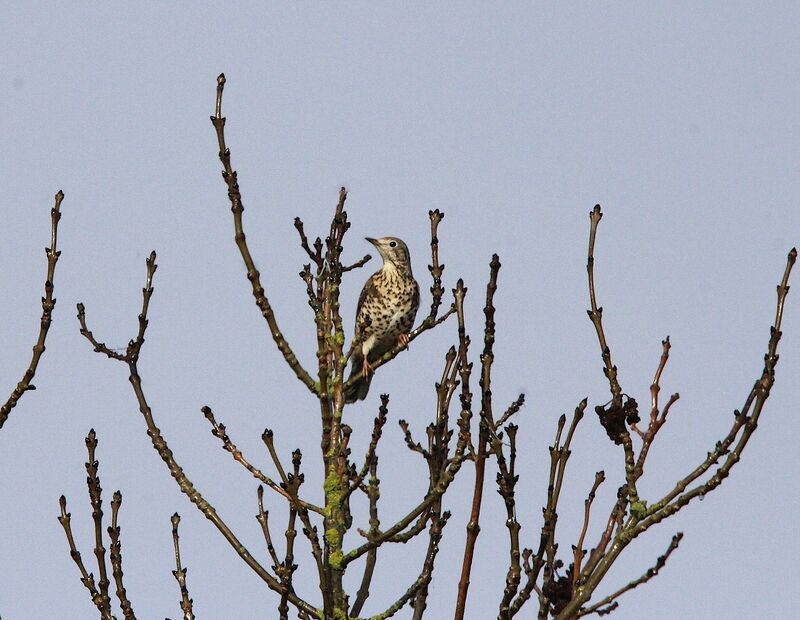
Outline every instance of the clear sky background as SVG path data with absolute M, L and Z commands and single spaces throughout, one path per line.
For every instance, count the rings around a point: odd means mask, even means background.
M 244 195 L 246 230 L 280 324 L 304 364 L 314 364 L 314 331 L 298 272 L 303 259 L 291 221 L 299 214 L 311 235 L 324 232 L 341 184 L 348 186 L 352 228 L 344 255 L 354 260 L 370 250 L 363 236 L 395 235 L 407 240 L 428 306 L 428 209 L 447 212 L 439 234 L 448 292 L 460 275 L 469 285 L 468 320 L 477 333 L 490 255 L 501 254 L 494 394 L 500 404 L 525 391 L 528 405 L 518 417 L 520 456 L 517 496 L 524 545 L 536 546 L 545 494 L 548 453 L 557 418 L 588 396 L 590 408 L 609 399 L 596 339 L 589 319 L 585 269 L 589 211 L 598 201 L 605 208 L 597 245 L 598 294 L 623 389 L 646 404 L 663 337 L 670 334 L 674 348 L 662 388 L 682 394 L 653 450 L 641 495 L 655 500 L 723 437 L 762 366 L 787 250 L 800 242 L 799 10 L 796 3 L 633 3 L 381 5 L 357 4 L 173 3 L 169 10 L 144 3 L 25 3 L 5 3 L 0 21 L 3 242 L 0 247 L 3 346 L 0 358 L 2 389 L 10 391 L 26 366 L 38 326 L 52 195 L 65 190 L 53 328 L 35 383 L 0 433 L 0 612 L 5 620 L 96 618 L 57 521 L 59 495 L 65 492 L 85 561 L 93 560 L 83 437 L 94 426 L 105 498 L 122 489 L 123 551 L 128 592 L 140 618 L 180 617 L 168 519 L 176 509 L 183 515 L 182 553 L 198 618 L 275 618 L 276 599 L 178 489 L 150 445 L 123 366 L 95 355 L 78 333 L 74 304 L 83 300 L 96 336 L 119 348 L 135 333 L 147 252 L 158 250 L 159 268 L 140 370 L 156 419 L 189 476 L 258 557 L 267 562 L 257 522 L 255 483 L 218 445 L 199 409 L 210 404 L 241 448 L 269 470 L 259 434 L 271 426 L 282 454 L 301 446 L 312 500 L 321 497 L 318 412 L 275 348 L 252 300 L 236 245 L 211 123 L 216 74 L 225 71 L 228 138 Z M 786 311 L 776 386 L 742 462 L 719 490 L 650 532 L 627 550 L 597 593 L 600 597 L 644 572 L 680 529 L 685 540 L 657 579 L 623 598 L 615 618 L 786 618 L 799 616 L 797 519 L 800 374 L 800 283 L 796 276 Z M 406 450 L 395 421 L 406 417 L 419 436 L 431 416 L 443 355 L 456 336 L 454 323 L 426 335 L 377 375 L 369 399 L 347 410 L 358 455 L 368 439 L 380 391 L 393 398 L 381 456 L 384 524 L 420 498 L 427 478 L 421 459 Z M 576 540 L 593 472 L 604 468 L 609 479 L 598 497 L 592 542 L 622 477 L 622 456 L 590 413 L 578 429 L 560 512 L 562 552 Z M 504 512 L 489 474 L 468 618 L 495 618 L 507 563 Z M 448 618 L 452 614 L 472 480 L 467 467 L 445 503 L 455 513 L 446 529 L 426 618 Z M 422 562 L 420 544 L 390 549 L 380 557 L 368 613 L 376 613 L 408 587 Z M 377 265 L 350 275 L 342 290 L 348 326 L 362 282 Z M 316 601 L 310 557 L 300 538 L 298 590 Z M 280 525 L 283 504 L 267 495 Z

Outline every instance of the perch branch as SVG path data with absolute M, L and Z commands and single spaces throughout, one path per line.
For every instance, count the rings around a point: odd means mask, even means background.
M 424 332 L 434 328 L 449 318 L 456 311 L 454 303 L 443 315 L 438 316 L 444 290 L 441 283 L 441 277 L 445 266 L 439 263 L 438 252 L 438 225 L 444 217 L 444 213 L 436 210 L 428 212 L 431 222 L 431 241 L 432 263 L 429 267 L 433 282 L 431 289 L 432 297 L 431 311 L 421 324 L 411 331 L 406 344 L 400 343 L 371 365 L 373 371 L 392 360 L 402 351 L 408 349 L 409 344 Z M 363 373 L 351 376 L 342 388 L 345 389 L 362 378 Z

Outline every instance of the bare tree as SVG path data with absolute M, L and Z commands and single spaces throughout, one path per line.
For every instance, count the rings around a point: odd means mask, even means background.
M 429 313 L 410 334 L 410 342 L 454 317 L 459 335 L 444 357 L 441 376 L 436 385 L 436 403 L 422 440 L 416 440 L 410 423 L 399 421 L 407 447 L 425 461 L 429 473 L 425 493 L 388 526 L 380 521 L 379 445 L 389 414 L 389 394 L 382 394 L 364 458 L 353 458 L 349 445 L 354 429 L 343 421 L 346 389 L 362 376 L 345 377 L 346 366 L 358 342 L 347 342 L 339 300 L 341 282 L 347 273 L 366 264 L 369 255 L 350 265 L 343 262 L 344 240 L 350 225 L 345 207 L 348 192 L 342 187 L 327 234 L 310 241 L 299 217 L 293 222 L 308 260 L 300 272 L 312 312 L 317 345 L 315 370 L 305 369 L 281 330 L 244 234 L 242 195 L 226 142 L 222 100 L 226 77 L 219 75 L 213 123 L 234 223 L 234 239 L 245 265 L 254 300 L 277 347 L 295 376 L 318 402 L 323 503 L 311 503 L 304 492 L 303 454 L 293 451 L 290 465 L 280 457 L 270 428 L 261 435 L 273 469 L 269 473 L 242 452 L 209 406 L 201 409 L 221 447 L 256 479 L 257 518 L 265 542 L 265 560 L 250 551 L 185 473 L 160 430 L 146 396 L 138 366 L 146 334 L 156 266 L 155 251 L 146 260 L 146 277 L 137 331 L 123 354 L 104 345 L 89 330 L 83 305 L 77 305 L 81 332 L 96 351 L 124 364 L 149 437 L 183 494 L 207 517 L 245 563 L 278 595 L 278 617 L 287 620 L 292 609 L 300 619 L 340 620 L 357 618 L 386 619 L 410 605 L 413 619 L 423 618 L 443 529 L 451 517 L 446 509 L 447 493 L 468 462 L 474 466 L 474 489 L 453 618 L 465 618 L 488 465 L 496 469 L 496 484 L 505 506 L 509 545 L 505 587 L 498 595 L 498 619 L 512 618 L 536 595 L 539 618 L 575 618 L 614 611 L 621 595 L 654 577 L 677 547 L 683 534 L 675 534 L 665 552 L 645 574 L 599 599 L 593 597 L 609 569 L 637 536 L 718 487 L 736 464 L 755 429 L 773 384 L 783 309 L 796 250 L 791 250 L 778 290 L 777 307 L 762 371 L 723 438 L 657 502 L 647 503 L 637 492 L 650 449 L 679 395 L 673 394 L 663 405 L 658 398 L 671 344 L 666 337 L 650 390 L 650 415 L 642 429 L 637 402 L 622 390 L 604 331 L 594 283 L 594 250 L 601 209 L 597 205 L 590 213 L 588 261 L 589 316 L 596 330 L 611 399 L 594 409 L 610 440 L 620 447 L 623 484 L 604 515 L 605 528 L 591 550 L 585 549 L 595 494 L 607 477 L 599 470 L 583 506 L 583 529 L 569 551 L 560 554 L 556 534 L 564 477 L 573 438 L 589 404 L 586 398 L 579 402 L 567 425 L 567 415 L 559 419 L 550 453 L 549 479 L 539 538 L 525 548 L 516 514 L 516 446 L 518 426 L 509 420 L 524 406 L 523 394 L 495 411 L 492 378 L 496 327 L 494 300 L 501 264 L 497 254 L 491 260 L 484 307 L 483 344 L 479 357 L 477 388 L 472 376 L 474 356 L 463 306 L 468 287 L 458 279 L 450 306 L 441 313 L 445 293 L 437 230 L 445 214 L 431 210 L 431 304 Z M 377 555 L 416 537 L 428 538 L 417 576 L 394 594 L 394 601 L 376 613 L 361 615 L 370 595 Z M 98 586 L 76 558 L 84 582 L 102 618 L 110 618 L 109 581 L 103 558 L 99 483 L 96 479 L 93 436 L 90 432 L 87 471 L 95 525 Z M 298 528 L 316 571 L 319 593 L 303 592 L 295 586 Z M 287 501 L 288 519 L 281 544 L 263 504 L 265 488 Z M 177 576 L 185 619 L 193 617 L 177 542 L 177 520 L 174 516 Z M 368 527 L 357 529 L 350 499 L 361 492 L 368 502 Z M 363 571 L 357 592 L 346 592 L 343 577 L 363 557 Z M 373 365 L 375 371 L 405 350 L 401 342 Z M 119 567 L 118 596 L 126 619 L 134 616 L 129 602 L 126 607 Z M 113 552 L 119 534 L 112 502 L 112 574 L 116 580 Z M 364 542 L 347 549 L 344 538 L 356 528 Z M 76 554 L 62 497 L 62 520 L 74 558 Z

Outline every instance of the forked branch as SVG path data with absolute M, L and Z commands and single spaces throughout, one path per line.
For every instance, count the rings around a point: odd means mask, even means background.
M 618 608 L 619 604 L 617 600 L 621 595 L 638 587 L 658 575 L 660 570 L 665 566 L 666 562 L 672 553 L 678 548 L 679 544 L 683 537 L 683 533 L 679 532 L 673 536 L 667 549 L 663 555 L 658 557 L 655 565 L 648 569 L 643 575 L 627 584 L 613 593 L 602 599 L 595 604 L 580 611 L 578 615 L 580 617 L 596 613 L 600 616 L 609 614 L 613 611 Z
M 72 558 L 79 570 L 82 582 L 89 592 L 92 602 L 98 610 L 101 620 L 114 620 L 109 593 L 109 582 L 103 540 L 102 490 L 98 474 L 98 462 L 95 457 L 97 442 L 96 434 L 92 428 L 85 439 L 88 455 L 88 459 L 85 465 L 87 474 L 87 484 L 92 512 L 95 540 L 94 553 L 98 567 L 99 579 L 96 583 L 94 575 L 87 570 L 75 543 L 71 525 L 71 515 L 66 509 L 67 502 L 65 496 L 60 496 L 60 515 L 58 519 L 64 530 Z M 126 620 L 131 620 L 135 618 L 124 587 L 121 555 L 119 543 L 119 528 L 117 524 L 118 511 L 121 504 L 121 494 L 117 490 L 112 503 L 112 526 L 107 529 L 112 542 L 111 557 L 112 570 L 119 600 Z
M 129 379 L 154 448 L 166 465 L 181 490 L 213 524 L 247 565 L 273 590 L 283 595 L 286 589 L 280 581 L 256 560 L 216 511 L 215 507 L 211 505 L 195 487 L 175 458 L 154 419 L 152 411 L 147 401 L 138 368 L 138 362 L 145 339 L 148 322 L 147 318 L 150 300 L 154 291 L 153 280 L 157 268 L 155 251 L 146 260 L 147 269 L 146 284 L 143 290 L 142 310 L 139 315 L 139 329 L 136 337 L 130 340 L 125 354 L 116 353 L 95 339 L 86 322 L 85 310 L 83 304 L 78 304 L 78 317 L 82 333 L 93 346 L 94 350 L 116 360 L 124 362 L 128 368 Z M 301 611 L 313 617 L 320 617 L 316 609 L 293 592 L 289 592 L 287 596 L 289 602 Z
M 761 377 L 756 381 L 740 411 L 736 411 L 730 432 L 708 454 L 704 461 L 676 484 L 662 499 L 649 506 L 637 496 L 636 481 L 643 475 L 645 462 L 652 443 L 678 396 L 674 393 L 662 408 L 659 404 L 660 381 L 669 356 L 669 338 L 662 341 L 662 354 L 650 389 L 651 403 L 650 419 L 646 432 L 638 431 L 635 401 L 629 399 L 623 405 L 621 389 L 618 402 L 597 409 L 610 438 L 624 447 L 626 483 L 621 489 L 599 541 L 582 571 L 579 564 L 584 554 L 580 544 L 575 548 L 569 600 L 557 609 L 557 619 L 564 620 L 592 613 L 604 615 L 616 609 L 618 596 L 654 577 L 678 544 L 682 535 L 678 534 L 656 565 L 644 575 L 592 606 L 584 606 L 600 582 L 628 544 L 646 530 L 679 511 L 697 497 L 702 497 L 719 486 L 737 462 L 757 426 L 758 419 L 774 383 L 784 304 L 789 290 L 788 281 L 797 256 L 793 248 L 788 255 L 783 277 L 777 288 L 777 306 Z M 608 377 L 616 376 L 602 333 L 598 312 L 589 311 L 590 316 L 597 329 Z M 596 309 L 591 272 L 594 233 L 601 214 L 597 206 L 591 215 L 590 256 L 590 293 L 592 308 Z M 627 426 L 637 431 L 642 439 L 642 447 L 636 457 Z M 716 465 L 716 471 L 704 482 L 692 485 Z M 585 522 L 581 537 L 581 544 L 587 527 Z M 610 384 L 614 395 L 614 381 L 610 378 Z M 590 504 L 587 499 L 586 522 Z
M 493 299 L 497 286 L 497 279 L 501 264 L 496 253 L 491 259 L 489 281 L 487 285 L 486 301 L 484 309 L 485 318 L 484 331 L 484 347 L 481 357 L 481 374 L 479 380 L 481 392 L 481 408 L 479 416 L 479 430 L 477 451 L 474 455 L 475 469 L 475 478 L 470 516 L 467 526 L 467 532 L 454 618 L 460 620 L 464 618 L 475 547 L 480 530 L 480 522 L 486 462 L 491 434 L 496 429 L 492 411 L 491 371 L 494 358 L 493 347 L 495 339 L 495 328 Z M 458 309 L 459 327 L 459 335 L 464 331 L 463 316 L 463 296 L 460 301 L 457 296 L 456 304 Z M 467 364 L 466 354 L 460 363 Z M 466 399 L 462 398 L 462 405 Z M 471 406 L 471 395 L 469 399 Z

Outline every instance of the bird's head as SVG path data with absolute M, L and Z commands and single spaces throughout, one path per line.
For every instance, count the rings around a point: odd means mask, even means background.
M 391 264 L 398 269 L 410 271 L 411 267 L 410 256 L 407 245 L 401 240 L 395 237 L 385 237 L 376 239 L 368 237 L 365 239 L 375 246 L 382 258 L 385 264 Z

